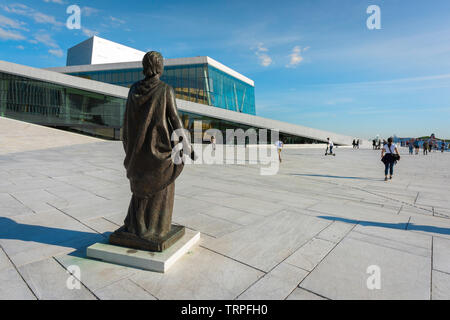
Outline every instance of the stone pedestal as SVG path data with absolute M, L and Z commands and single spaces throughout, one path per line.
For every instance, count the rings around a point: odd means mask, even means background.
M 138 250 L 133 248 L 129 248 L 110 244 L 97 243 L 87 248 L 87 256 L 91 258 L 99 259 L 107 262 L 154 271 L 160 272 L 164 273 L 180 258 L 192 248 L 200 239 L 200 232 L 186 230 L 184 235 L 177 241 L 167 249 L 162 252 Z
M 184 236 L 185 232 L 185 226 L 176 225 L 172 224 L 169 232 L 164 238 L 160 239 L 150 239 L 146 240 L 142 239 L 131 233 L 124 231 L 124 227 L 120 228 L 110 235 L 109 240 L 110 244 L 141 250 L 150 251 L 156 251 L 161 252 L 167 249 L 182 237 Z

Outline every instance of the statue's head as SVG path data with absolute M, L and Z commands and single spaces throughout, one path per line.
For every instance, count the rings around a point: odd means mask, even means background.
M 156 75 L 161 76 L 163 72 L 164 68 L 164 63 L 162 55 L 158 52 L 154 51 L 150 51 L 145 54 L 142 62 L 143 66 L 143 72 L 146 77 L 153 77 Z

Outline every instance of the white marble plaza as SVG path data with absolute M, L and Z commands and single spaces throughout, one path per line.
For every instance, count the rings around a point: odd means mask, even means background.
M 173 221 L 201 234 L 201 240 L 178 260 L 165 274 L 108 263 L 86 257 L 86 248 L 96 243 L 106 243 L 109 234 L 122 224 L 131 197 L 122 162 L 125 155 L 120 141 L 106 141 L 8 120 L 0 117 L 0 284 L 0 299 L 450 299 L 450 153 L 433 152 L 429 155 L 409 156 L 405 149 L 392 181 L 385 182 L 379 151 L 336 148 L 336 157 L 325 157 L 323 149 L 285 149 L 279 172 L 273 176 L 261 176 L 258 165 L 187 165 L 176 184 L 176 195 Z M 79 287 L 72 288 L 76 277 L 82 282 Z

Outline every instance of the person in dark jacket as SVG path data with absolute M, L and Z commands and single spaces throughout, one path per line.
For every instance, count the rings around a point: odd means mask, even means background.
M 389 137 L 387 142 L 384 146 L 381 153 L 381 158 L 383 162 L 385 165 L 385 179 L 383 180 L 387 181 L 388 179 L 388 172 L 390 176 L 389 179 L 392 179 L 394 165 L 397 161 L 395 154 L 399 157 L 399 153 L 397 147 L 393 142 L 393 137 Z

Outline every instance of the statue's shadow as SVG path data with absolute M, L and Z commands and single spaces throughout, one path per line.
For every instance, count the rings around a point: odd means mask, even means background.
M 29 242 L 34 242 L 51 245 L 75 249 L 75 251 L 70 253 L 70 255 L 85 256 L 86 247 L 97 242 L 107 242 L 111 232 L 100 233 L 80 231 L 61 228 L 50 227 L 37 225 L 24 224 L 18 223 L 11 219 L 4 217 L 0 217 L 0 241 L 8 239 L 13 240 L 19 240 Z

